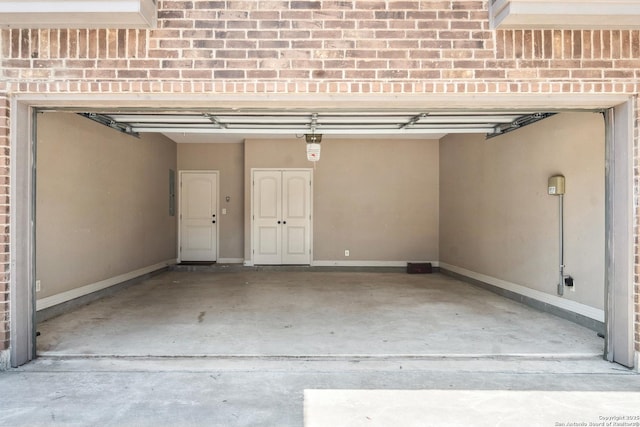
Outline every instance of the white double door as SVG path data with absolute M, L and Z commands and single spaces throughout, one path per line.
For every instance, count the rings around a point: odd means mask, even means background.
M 180 261 L 217 261 L 217 233 L 219 220 L 217 211 L 218 203 L 218 171 L 180 171 Z
M 290 170 L 253 170 L 252 175 L 253 190 L 252 213 L 253 263 L 258 265 L 297 264 L 311 264 L 311 223 L 312 219 L 311 206 L 311 170 Z

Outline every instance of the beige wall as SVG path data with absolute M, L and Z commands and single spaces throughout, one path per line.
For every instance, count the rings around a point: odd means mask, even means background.
M 313 261 L 389 261 L 438 260 L 438 140 L 334 139 L 326 135 L 322 143 L 321 160 L 316 164 L 307 161 L 305 144 L 302 139 L 282 140 L 245 140 L 245 257 L 250 260 L 250 176 L 252 168 L 314 168 L 313 175 L 314 206 L 313 235 L 314 242 Z M 350 250 L 350 257 L 344 257 L 345 248 Z
M 167 209 L 168 169 L 220 171 L 220 204 L 228 210 L 220 224 L 220 258 L 250 258 L 250 173 L 252 168 L 314 168 L 314 261 L 387 261 L 436 260 L 552 294 L 557 280 L 557 198 L 546 195 L 546 179 L 554 173 L 567 175 L 566 218 L 566 272 L 576 279 L 576 293 L 567 292 L 566 297 L 602 309 L 604 250 L 604 128 L 601 116 L 593 113 L 564 113 L 513 133 L 486 142 L 483 136 L 451 135 L 441 140 L 334 139 L 324 136 L 320 163 L 307 162 L 303 140 L 248 140 L 243 144 L 176 144 L 159 135 L 148 135 L 139 140 L 113 131 L 72 114 L 46 113 L 38 118 L 38 168 L 37 275 L 42 284 L 39 299 L 175 257 L 177 217 L 169 217 Z M 350 249 L 351 257 L 344 257 L 344 250 Z
M 119 133 L 71 113 L 45 113 L 38 115 L 36 229 L 36 278 L 41 281 L 41 291 L 36 295 L 39 299 L 141 269 L 176 257 L 176 217 L 169 216 L 169 169 L 176 170 L 176 144 L 161 135 L 146 135 L 139 139 Z
M 227 209 L 227 214 L 223 216 L 220 208 L 219 222 L 219 244 L 218 257 L 222 259 L 243 259 L 244 255 L 243 248 L 244 240 L 244 177 L 243 173 L 244 157 L 244 144 L 222 144 L 182 143 L 177 146 L 178 170 L 219 170 L 220 187 L 219 201 L 220 207 Z M 230 201 L 226 202 L 226 196 L 230 196 Z
M 604 206 L 604 123 L 601 115 L 594 113 L 562 113 L 512 133 L 485 141 L 483 136 L 449 135 L 440 142 L 440 213 L 440 258 L 442 262 L 551 294 L 555 294 L 559 267 L 558 197 L 547 195 L 547 178 L 559 173 L 566 176 L 565 217 L 565 272 L 576 279 L 575 292 L 565 292 L 565 297 L 599 309 L 603 309 L 604 291 L 604 241 L 605 237 Z

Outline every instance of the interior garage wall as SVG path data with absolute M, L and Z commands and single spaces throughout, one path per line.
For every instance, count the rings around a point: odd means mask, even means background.
M 315 164 L 306 160 L 305 140 L 245 140 L 245 207 L 245 259 L 251 259 L 250 246 L 250 176 L 252 168 L 313 168 L 313 214 L 313 258 L 315 262 L 359 262 L 434 261 L 438 259 L 438 195 L 439 187 L 438 140 L 364 139 L 333 139 L 326 135 L 323 140 L 320 161 Z M 350 256 L 345 258 L 344 249 L 350 250 Z
M 559 273 L 559 226 L 558 197 L 547 195 L 547 182 L 549 175 L 562 174 L 566 176 L 565 215 L 565 274 L 571 275 L 576 281 L 575 292 L 566 291 L 564 297 L 598 309 L 604 309 L 605 213 L 605 129 L 602 115 L 595 113 L 562 113 L 509 134 L 485 141 L 484 136 L 452 135 L 443 138 L 440 145 L 440 213 L 440 262 L 554 295 Z
M 219 220 L 219 260 L 236 261 L 241 262 L 244 256 L 243 246 L 244 242 L 244 175 L 243 171 L 244 163 L 244 144 L 240 143 L 179 143 L 177 147 L 178 170 L 219 170 L 220 189 L 219 200 L 220 205 Z M 222 215 L 222 208 L 227 208 L 227 215 Z M 226 201 L 227 196 L 231 199 Z
M 177 217 L 169 215 L 169 169 L 176 170 L 176 143 L 159 134 L 142 135 L 140 139 L 122 134 L 72 113 L 44 113 L 38 115 L 37 126 L 36 267 L 36 280 L 41 280 L 41 291 L 36 294 L 38 300 L 152 266 L 176 259 L 177 233 Z

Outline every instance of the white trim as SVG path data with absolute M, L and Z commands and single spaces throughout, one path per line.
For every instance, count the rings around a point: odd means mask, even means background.
M 218 258 L 217 263 L 220 264 L 242 264 L 244 260 L 243 258 Z
M 640 6 L 637 1 L 621 0 L 498 0 L 490 4 L 490 21 L 492 29 L 587 29 L 591 30 L 602 29 L 637 29 L 639 24 Z
M 244 260 L 243 265 L 247 267 L 253 267 L 254 265 L 252 260 Z
M 14 0 L 0 0 L 0 26 L 8 28 L 155 28 L 157 24 L 157 7 L 156 0 Z
M 183 174 L 188 173 L 193 173 L 212 174 L 216 175 L 216 209 L 220 211 L 220 174 L 219 170 L 186 170 L 178 170 L 178 207 L 177 211 L 178 215 L 178 235 L 177 244 L 178 264 L 182 261 L 181 241 L 182 239 L 182 188 Z M 217 219 L 215 224 L 216 232 L 216 259 L 211 261 L 219 262 L 218 257 L 220 250 L 220 220 L 221 216 L 216 211 Z
M 1 351 L 0 352 L 0 372 L 8 370 L 10 367 L 10 351 L 8 350 L 3 350 Z
M 549 294 L 516 284 L 475 272 L 459 267 L 444 263 L 440 263 L 440 267 L 453 272 L 515 293 L 578 314 L 582 315 L 600 322 L 605 322 L 604 310 L 599 309 L 553 295 Z
M 431 263 L 433 267 L 439 267 L 439 261 L 379 261 L 357 260 L 350 261 L 338 260 L 333 261 L 327 260 L 317 260 L 312 262 L 311 265 L 315 267 L 380 267 L 406 267 L 408 262 L 415 262 L 420 263 L 427 262 Z
M 605 282 L 607 299 L 605 303 L 607 307 L 605 356 L 608 360 L 630 367 L 634 362 L 634 311 L 634 244 L 633 231 L 636 222 L 634 192 L 634 126 L 636 110 L 631 101 L 608 111 L 605 117 L 606 124 L 605 181 L 606 185 L 605 198 L 605 237 L 606 247 Z
M 640 351 L 636 351 L 635 354 L 634 368 L 633 368 L 635 372 L 640 374 Z
M 463 111 L 482 109 L 498 110 L 502 111 L 512 109 L 536 109 L 542 111 L 569 109 L 599 109 L 611 107 L 627 102 L 631 99 L 632 94 L 604 94 L 584 93 L 568 96 L 564 93 L 550 94 L 514 94 L 510 93 L 496 94 L 454 94 L 450 93 L 403 96 L 384 94 L 364 94 L 354 97 L 350 94 L 291 94 L 279 93 L 257 94 L 222 94 L 216 94 L 216 106 L 220 108 L 269 108 L 354 109 L 381 108 L 390 109 L 447 110 L 457 109 Z M 114 108 L 155 108 L 164 103 L 170 105 L 178 103 L 185 109 L 211 109 L 211 100 L 209 94 L 171 94 L 101 93 L 98 98 L 94 93 L 52 93 L 44 95 L 40 93 L 15 93 L 15 99 L 29 107 Z
M 34 359 L 36 352 L 34 346 L 35 342 L 34 307 L 35 277 L 35 132 L 34 114 L 30 105 L 20 102 L 16 98 L 12 98 L 10 104 L 11 117 L 10 124 L 10 154 L 11 158 L 10 179 L 10 197 L 9 216 L 10 250 L 9 301 L 10 363 L 14 368 Z
M 176 259 L 170 259 L 165 261 L 149 266 L 123 274 L 61 293 L 48 297 L 43 298 L 36 301 L 36 309 L 37 311 L 51 307 L 89 294 L 124 282 L 166 267 L 175 264 Z

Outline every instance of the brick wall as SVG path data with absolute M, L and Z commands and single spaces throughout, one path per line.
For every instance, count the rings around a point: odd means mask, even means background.
M 458 93 L 545 93 L 553 94 L 598 93 L 638 94 L 640 78 L 640 31 L 565 31 L 547 30 L 493 31 L 489 29 L 487 0 L 382 1 L 368 0 L 342 1 L 245 1 L 159 0 L 159 29 L 149 30 L 18 30 L 0 30 L 0 92 L 75 93 L 231 93 L 246 94 L 285 93 L 399 94 Z M 639 313 L 640 252 L 636 241 L 636 312 Z M 636 317 L 636 346 L 640 352 L 640 317 Z M 636 146 L 634 152 L 638 160 L 638 128 L 636 124 Z M 636 160 L 636 197 L 640 185 Z M 6 138 L 0 134 L 0 144 L 6 147 Z M 636 237 L 640 231 L 640 218 L 635 229 Z
M 640 31 L 490 31 L 485 1 L 187 1 L 160 1 L 160 24 L 157 30 L 3 30 L 0 34 L 0 54 L 3 78 L 23 84 L 11 86 L 19 91 L 134 92 L 277 92 L 414 93 L 447 92 L 613 92 L 636 93 L 640 69 Z

